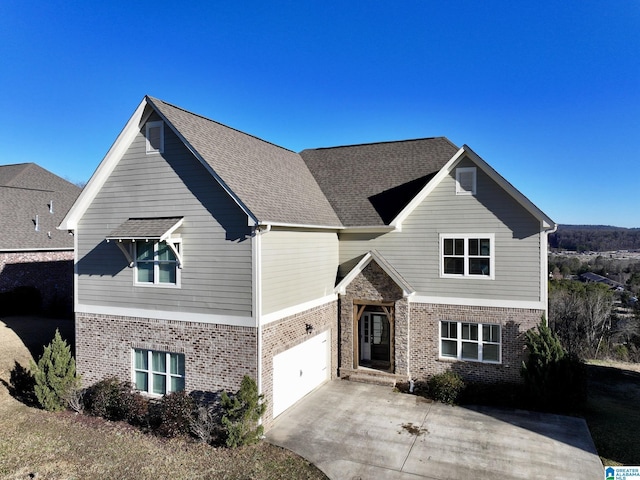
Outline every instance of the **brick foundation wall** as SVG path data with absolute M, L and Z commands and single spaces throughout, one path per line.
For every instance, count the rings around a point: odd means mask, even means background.
M 450 369 L 460 374 L 467 380 L 491 383 L 498 382 L 521 382 L 520 368 L 525 352 L 525 342 L 524 333 L 539 324 L 543 310 L 470 306 L 424 304 L 410 303 L 411 329 L 410 350 L 411 378 L 418 380 L 424 380 L 433 375 Z M 476 362 L 439 359 L 439 321 L 460 321 L 474 323 L 489 323 L 501 325 L 502 357 L 502 364 L 492 364 Z
M 38 289 L 42 297 L 43 308 L 46 312 L 54 303 L 58 303 L 67 311 L 71 313 L 73 309 L 73 262 L 74 256 L 73 251 L 50 251 L 48 252 L 18 252 L 0 253 L 0 292 L 6 292 L 21 286 L 32 286 Z
M 273 357 L 278 354 L 295 346 L 331 328 L 331 378 L 336 378 L 338 350 L 337 345 L 337 302 L 331 302 L 265 325 L 262 334 L 263 341 L 262 352 L 262 388 L 267 404 L 267 409 L 263 418 L 263 424 L 266 430 L 273 424 Z M 306 330 L 307 323 L 313 326 L 313 334 L 307 334 Z
M 257 328 L 241 327 L 213 324 L 78 313 L 76 317 L 76 354 L 77 368 L 83 379 L 83 386 L 88 386 L 108 376 L 115 376 L 122 380 L 132 380 L 132 349 L 141 348 L 185 354 L 185 391 L 218 392 L 222 390 L 237 391 L 245 374 L 257 379 Z

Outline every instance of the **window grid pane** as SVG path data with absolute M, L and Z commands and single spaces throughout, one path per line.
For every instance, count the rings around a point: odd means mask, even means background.
M 501 329 L 500 325 L 494 324 L 479 324 L 464 322 L 454 322 L 442 321 L 440 328 L 440 357 L 455 358 L 461 360 L 465 360 L 485 362 L 500 362 L 501 340 Z

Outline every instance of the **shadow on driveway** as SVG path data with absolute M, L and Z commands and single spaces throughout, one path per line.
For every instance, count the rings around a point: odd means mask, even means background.
M 388 387 L 337 380 L 324 385 L 277 418 L 267 437 L 270 442 L 289 449 L 311 461 L 332 479 L 472 479 L 511 479 L 556 478 L 583 480 L 601 480 L 604 472 L 584 419 L 524 411 L 481 407 L 471 408 L 455 407 L 430 402 L 421 397 L 394 392 Z

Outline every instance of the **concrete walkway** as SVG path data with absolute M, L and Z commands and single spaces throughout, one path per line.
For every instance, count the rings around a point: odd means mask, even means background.
M 335 380 L 316 390 L 279 417 L 267 435 L 268 441 L 293 451 L 316 465 L 332 480 L 399 479 L 403 480 L 434 479 L 520 479 L 555 478 L 585 480 L 602 480 L 604 471 L 584 420 L 565 416 L 480 407 L 475 408 L 453 407 L 427 401 L 421 397 L 393 392 L 389 387 Z

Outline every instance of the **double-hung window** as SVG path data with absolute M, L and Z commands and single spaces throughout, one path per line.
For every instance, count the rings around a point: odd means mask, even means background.
M 485 278 L 494 278 L 494 234 L 489 234 L 468 235 L 456 234 L 447 235 L 440 234 L 441 268 L 441 276 Z
M 135 250 L 136 284 L 163 285 L 178 285 L 180 269 L 178 267 L 179 262 L 170 246 L 166 242 L 148 241 L 134 242 Z M 180 242 L 173 242 L 174 247 L 179 252 L 180 246 Z
M 179 391 L 183 391 L 185 387 L 185 358 L 184 354 L 166 352 L 143 349 L 134 349 L 134 378 L 135 388 L 140 391 L 152 394 L 163 395 L 173 392 Z
M 482 324 L 463 322 L 442 321 L 440 324 L 440 357 L 445 358 L 492 363 L 501 363 L 501 327 L 497 324 Z

